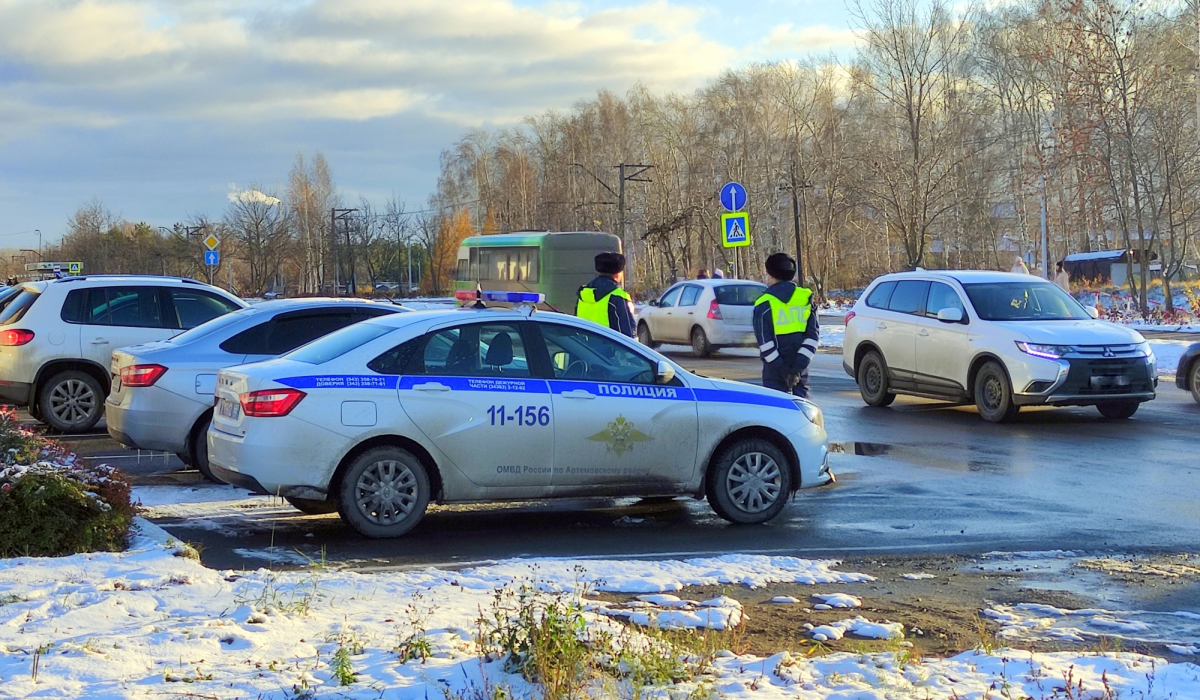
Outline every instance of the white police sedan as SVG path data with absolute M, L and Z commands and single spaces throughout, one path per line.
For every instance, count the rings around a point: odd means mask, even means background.
M 779 515 L 792 491 L 831 483 L 823 416 L 816 404 L 760 387 L 695 376 L 630 339 L 578 318 L 528 309 L 471 308 L 407 313 L 368 320 L 331 334 L 278 359 L 220 371 L 217 384 L 217 404 L 208 438 L 210 466 L 219 478 L 254 491 L 335 509 L 352 528 L 369 537 L 397 537 L 419 523 L 429 503 L 498 501 L 555 497 L 688 495 L 707 499 L 719 516 L 737 523 L 760 523 Z M 522 301 L 525 295 L 483 292 L 484 299 Z

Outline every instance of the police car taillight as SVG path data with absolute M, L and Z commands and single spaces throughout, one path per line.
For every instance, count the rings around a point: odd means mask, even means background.
M 279 417 L 286 416 L 306 396 L 305 392 L 289 388 L 287 389 L 271 389 L 252 392 L 240 395 L 240 401 L 244 415 L 251 417 Z
M 722 317 L 718 302 L 714 299 L 710 304 L 710 307 L 707 314 L 707 318 L 715 320 L 723 320 Z
M 35 336 L 33 331 L 21 329 L 13 329 L 0 332 L 0 346 L 12 347 L 25 345 L 32 341 Z
M 159 378 L 165 374 L 168 368 L 157 364 L 143 364 L 124 367 L 119 371 L 122 385 L 126 387 L 149 387 L 155 384 Z

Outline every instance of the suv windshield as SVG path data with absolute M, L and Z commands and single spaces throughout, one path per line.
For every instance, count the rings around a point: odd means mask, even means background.
M 1001 283 L 963 284 L 964 288 L 979 317 L 984 320 L 995 321 L 1072 320 L 1092 320 L 1082 305 L 1056 285 L 1045 282 L 1005 282 Z

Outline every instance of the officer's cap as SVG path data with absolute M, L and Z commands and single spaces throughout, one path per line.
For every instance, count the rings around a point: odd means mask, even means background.
M 794 278 L 796 274 L 796 264 L 795 260 L 784 253 L 776 253 L 769 256 L 766 261 L 766 270 L 771 277 L 782 280 L 790 280 Z
M 599 274 L 612 275 L 622 272 L 625 268 L 626 264 L 625 256 L 619 253 L 609 252 L 605 252 L 598 254 L 595 258 L 595 269 Z

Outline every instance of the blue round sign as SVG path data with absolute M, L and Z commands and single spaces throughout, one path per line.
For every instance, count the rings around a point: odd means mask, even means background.
M 720 201 L 722 205 L 727 211 L 734 212 L 738 211 L 746 205 L 747 201 L 747 194 L 745 189 L 740 183 L 734 182 L 730 182 L 723 186 L 720 193 Z

